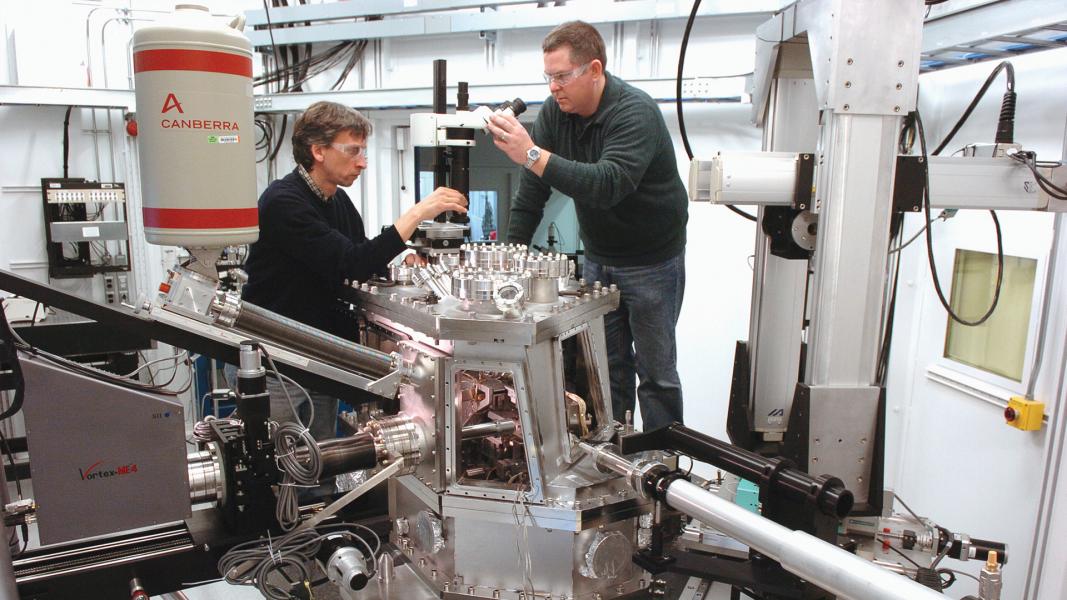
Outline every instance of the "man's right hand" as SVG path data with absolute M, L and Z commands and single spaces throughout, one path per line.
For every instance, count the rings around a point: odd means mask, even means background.
M 420 222 L 433 219 L 442 213 L 448 211 L 453 211 L 463 213 L 467 213 L 467 199 L 456 190 L 445 187 L 439 187 L 412 207 L 401 216 L 394 225 L 403 240 L 409 240 Z
M 447 211 L 453 211 L 463 213 L 467 213 L 467 199 L 460 193 L 453 189 L 445 187 L 439 187 L 415 205 L 412 210 L 418 210 L 420 214 L 420 220 L 432 220 L 440 214 Z

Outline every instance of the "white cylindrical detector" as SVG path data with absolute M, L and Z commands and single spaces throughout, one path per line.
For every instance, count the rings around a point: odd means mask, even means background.
M 193 247 L 217 247 L 250 243 L 258 239 L 258 219 L 254 148 L 252 78 L 252 45 L 240 32 L 215 20 L 203 6 L 179 5 L 169 19 L 135 32 L 132 45 L 139 137 L 139 162 L 141 171 L 142 209 L 146 241 L 154 244 Z

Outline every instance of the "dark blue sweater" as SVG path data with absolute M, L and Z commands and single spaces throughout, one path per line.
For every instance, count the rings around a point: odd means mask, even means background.
M 260 238 L 251 246 L 246 266 L 249 279 L 242 292 L 243 299 L 326 332 L 352 339 L 356 334 L 339 309 L 338 292 L 345 279 L 363 281 L 383 271 L 388 262 L 406 247 L 395 227 L 390 227 L 374 239 L 366 238 L 363 221 L 345 192 L 340 189 L 326 203 L 316 195 L 296 171 L 271 184 L 259 198 Z

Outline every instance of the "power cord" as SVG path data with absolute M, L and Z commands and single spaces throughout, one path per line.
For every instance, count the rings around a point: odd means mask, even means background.
M 1055 161 L 1038 161 L 1035 152 L 1019 150 L 1015 151 L 1010 150 L 1005 154 L 1013 160 L 1022 164 L 1028 168 L 1034 176 L 1037 183 L 1048 195 L 1056 199 L 1067 201 L 1067 189 L 1058 186 L 1038 170 L 1040 168 L 1053 168 L 1060 167 L 1062 163 Z
M 993 298 L 989 307 L 981 317 L 976 320 L 968 320 L 961 317 L 952 309 L 941 287 L 934 257 L 931 230 L 928 226 L 925 231 L 928 261 L 935 290 L 939 300 L 950 317 L 955 321 L 966 326 L 978 326 L 987 321 L 995 310 L 999 302 L 1003 282 L 1004 266 L 1003 238 L 999 220 L 995 211 L 989 210 L 996 231 L 998 268 Z M 924 181 L 923 198 L 923 208 L 927 222 L 932 221 L 930 206 L 930 187 L 929 168 L 923 170 Z M 924 164 L 929 165 L 929 158 L 927 153 L 926 140 L 920 112 L 916 110 L 914 114 Z
M 682 96 L 682 86 L 685 58 L 691 31 L 700 5 L 702 0 L 695 0 L 687 22 L 681 44 L 679 55 L 676 82 L 676 107 L 680 133 L 687 156 L 691 161 L 694 157 L 688 138 L 684 120 Z M 753 222 L 757 221 L 757 217 L 732 205 L 724 205 L 731 211 Z
M 996 139 L 996 143 L 1011 143 L 1013 127 L 1015 102 L 1015 76 L 1013 64 L 1005 60 L 996 66 L 987 78 L 963 113 L 944 139 L 934 150 L 931 154 L 936 156 L 940 154 L 948 145 L 969 118 L 997 76 L 1003 71 L 1007 77 L 1005 97 L 1002 102 L 1001 121 L 998 127 Z M 1006 138 L 1002 131 L 1007 134 Z
M 1003 61 L 995 67 L 956 123 L 931 155 L 938 155 L 946 147 L 966 122 L 999 74 L 1004 71 L 1006 78 L 1006 91 L 1002 100 L 995 140 L 997 144 L 1013 143 L 1014 119 L 1016 100 L 1014 67 L 1009 61 Z M 932 232 L 928 225 L 925 229 L 928 262 L 937 297 L 951 319 L 965 326 L 977 326 L 986 322 L 991 316 L 998 305 L 1003 283 L 1004 267 L 1003 237 L 998 217 L 995 211 L 989 210 L 996 231 L 998 271 L 993 297 L 989 307 L 981 317 L 975 320 L 966 320 L 954 312 L 943 292 L 937 271 L 933 253 Z M 923 125 L 920 112 L 917 107 L 913 114 L 914 125 L 920 144 L 922 159 L 927 168 L 923 170 L 924 183 L 923 196 L 924 213 L 928 224 L 932 222 L 930 207 L 929 157 Z M 901 144 L 906 143 L 905 136 L 901 136 Z M 1036 171 L 1036 165 L 1032 170 Z

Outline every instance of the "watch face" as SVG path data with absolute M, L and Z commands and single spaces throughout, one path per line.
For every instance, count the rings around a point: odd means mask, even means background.
M 533 160 L 537 160 L 541 154 L 540 148 L 534 146 L 528 150 L 527 155 L 528 159 Z

